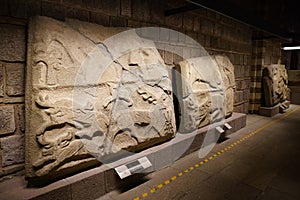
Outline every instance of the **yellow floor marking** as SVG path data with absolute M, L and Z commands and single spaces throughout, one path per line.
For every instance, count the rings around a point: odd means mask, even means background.
M 148 193 L 144 193 L 143 192 L 142 197 L 147 197 L 148 195 Z
M 256 134 L 264 129 L 281 120 L 282 119 L 283 119 L 290 115 L 299 109 L 300 109 L 300 106 L 298 106 L 298 107 L 291 111 L 285 114 L 279 118 L 268 123 L 259 128 L 245 136 L 233 143 L 223 149 L 207 159 L 203 160 L 205 161 L 200 161 L 199 164 L 196 164 L 193 166 L 198 167 L 200 166 L 198 165 L 202 165 L 206 163 L 210 160 L 211 160 L 218 155 L 220 155 L 231 148 Z M 195 169 L 193 168 L 195 167 L 190 167 L 190 168 L 183 171 L 186 173 L 187 173 Z M 155 193 L 157 190 L 154 188 L 153 187 L 150 191 L 150 193 Z M 174 182 L 177 178 L 177 176 L 174 176 L 170 179 Z M 163 184 L 161 184 L 157 185 L 158 190 L 159 189 L 163 187 Z M 148 196 L 148 193 L 143 193 L 142 196 L 144 198 Z M 170 183 L 170 180 L 167 180 L 163 183 L 166 185 Z M 180 172 L 178 173 L 178 177 L 181 177 L 183 174 L 184 173 Z M 132 200 L 140 200 L 140 197 L 137 197 Z

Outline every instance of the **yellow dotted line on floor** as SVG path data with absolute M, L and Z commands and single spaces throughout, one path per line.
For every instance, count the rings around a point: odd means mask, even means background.
M 242 138 L 238 140 L 219 151 L 213 155 L 188 168 L 180 172 L 176 175 L 171 177 L 171 178 L 166 180 L 162 183 L 151 189 L 150 190 L 149 192 L 146 192 L 141 195 L 141 197 L 137 197 L 132 200 L 140 200 L 140 199 L 148 197 L 148 195 L 154 193 L 158 190 L 169 184 L 173 181 L 187 173 L 192 171 L 196 168 L 198 168 L 202 165 L 206 163 L 225 152 L 234 147 L 238 144 L 249 138 L 258 133 L 264 129 L 268 127 L 285 118 L 293 113 L 299 109 L 300 109 L 300 105 L 293 110 L 285 114 L 281 117 L 266 124 L 259 128 L 254 131 L 251 132 Z

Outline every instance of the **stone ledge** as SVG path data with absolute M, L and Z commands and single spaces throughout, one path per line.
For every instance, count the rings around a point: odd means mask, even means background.
M 284 101 L 286 102 L 280 103 L 272 107 L 260 107 L 259 112 L 260 115 L 264 116 L 271 117 L 279 113 L 283 113 L 286 109 L 288 109 L 290 105 L 290 101 Z
M 19 199 L 95 199 L 114 189 L 139 179 L 146 174 L 170 165 L 178 159 L 199 149 L 203 143 L 204 137 L 208 130 L 213 130 L 218 126 L 223 126 L 222 122 L 218 122 L 187 134 L 177 133 L 176 137 L 169 141 L 140 152 L 120 159 L 114 162 L 97 167 L 72 176 L 53 183 L 41 188 L 26 188 L 27 183 L 23 177 L 16 177 L 7 181 L 0 183 L 0 196 L 10 200 Z M 122 180 L 118 177 L 113 168 L 145 156 L 147 156 L 153 165 L 143 174 L 136 174 Z M 233 128 L 224 132 L 226 136 L 246 126 L 246 114 L 238 113 L 232 113 L 234 114 L 225 121 Z
M 272 107 L 260 107 L 259 112 L 260 115 L 264 116 L 271 117 L 279 113 L 279 105 L 276 105 Z

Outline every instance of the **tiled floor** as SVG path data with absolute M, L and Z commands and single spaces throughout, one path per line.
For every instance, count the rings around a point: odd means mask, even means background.
M 231 135 L 229 139 L 215 146 L 211 153 L 206 158 L 214 155 L 217 155 L 206 163 L 201 165 L 200 161 L 206 160 L 203 158 L 199 158 L 197 151 L 175 162 L 173 165 L 148 175 L 144 179 L 143 183 L 113 191 L 100 198 L 100 200 L 118 199 L 157 199 L 161 200 L 168 199 L 188 200 L 193 199 L 209 200 L 222 199 L 253 199 L 262 200 L 271 199 L 284 199 L 285 200 L 300 199 L 300 108 L 287 116 L 284 114 L 279 114 L 271 118 L 255 115 L 248 115 L 247 120 L 247 127 Z M 241 141 L 231 148 L 223 152 L 224 148 L 237 141 Z M 248 134 L 258 129 L 257 133 L 246 137 Z M 288 112 L 299 107 L 292 105 Z

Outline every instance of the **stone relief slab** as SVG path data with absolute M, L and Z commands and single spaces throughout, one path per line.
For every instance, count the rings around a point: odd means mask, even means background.
M 231 116 L 233 112 L 234 102 L 234 94 L 236 86 L 235 79 L 234 71 L 234 67 L 227 56 L 219 55 L 215 55 L 211 58 L 215 60 L 219 68 L 219 70 L 221 74 L 224 86 L 225 94 L 226 114 L 225 112 L 226 117 L 227 117 Z
M 265 66 L 263 70 L 262 83 L 262 106 L 269 107 L 275 106 L 279 103 L 283 102 L 287 99 L 289 91 L 288 86 L 288 76 L 287 71 L 284 65 L 274 64 L 273 65 L 269 65 Z
M 141 150 L 174 137 L 176 131 L 172 95 L 172 85 L 168 70 L 153 43 L 144 40 L 131 31 L 123 37 L 111 40 L 106 44 L 102 43 L 110 37 L 127 29 L 119 28 L 108 28 L 74 20 L 69 20 L 62 22 L 45 17 L 35 17 L 30 20 L 29 29 L 26 96 L 26 177 L 32 179 L 57 177 L 85 169 L 91 166 L 99 164 L 96 158 L 104 158 L 124 150 L 131 151 Z M 147 44 L 147 48 L 135 49 L 122 54 L 116 54 L 117 51 L 125 50 L 133 44 L 142 46 Z M 115 47 L 115 42 L 121 44 L 120 48 Z
M 224 86 L 222 78 L 222 74 L 220 72 L 218 64 L 215 59 L 208 56 L 200 57 L 188 59 L 179 63 L 179 69 L 181 76 L 181 84 L 177 84 L 179 88 L 178 87 L 179 94 L 182 107 L 181 110 L 181 123 L 179 127 L 179 132 L 190 132 L 194 130 L 198 129 L 211 123 L 224 119 L 226 113 L 225 108 L 225 101 Z M 221 59 L 217 60 L 220 62 Z

